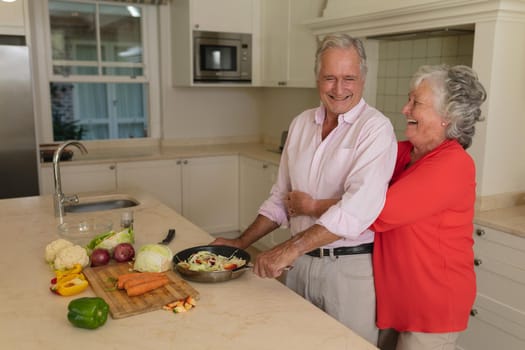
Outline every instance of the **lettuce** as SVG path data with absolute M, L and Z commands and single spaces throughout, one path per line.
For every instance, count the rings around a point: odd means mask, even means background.
M 102 248 L 108 250 L 112 252 L 116 245 L 123 243 L 127 243 L 134 244 L 134 232 L 132 228 L 126 228 L 119 232 L 111 231 L 101 234 L 97 236 L 88 244 L 86 248 L 91 251 L 97 248 Z
M 163 272 L 171 269 L 173 254 L 171 250 L 168 246 L 159 244 L 146 244 L 139 249 L 136 255 L 134 265 L 134 270 L 142 272 Z

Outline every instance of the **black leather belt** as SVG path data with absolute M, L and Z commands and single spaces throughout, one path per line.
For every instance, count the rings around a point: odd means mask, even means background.
M 362 244 L 357 246 L 343 247 L 339 247 L 331 249 L 321 249 L 319 248 L 306 253 L 308 255 L 314 257 L 335 256 L 335 257 L 339 256 L 359 254 L 367 254 L 372 253 L 373 249 L 373 243 Z

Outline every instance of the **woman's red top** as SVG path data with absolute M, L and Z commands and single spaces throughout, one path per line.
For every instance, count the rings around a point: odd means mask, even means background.
M 385 206 L 371 229 L 376 231 L 373 258 L 377 303 L 377 325 L 380 329 L 393 328 L 399 331 L 429 332 L 433 333 L 456 332 L 466 329 L 470 311 L 476 295 L 476 282 L 473 263 L 473 223 L 475 196 L 475 166 L 473 160 L 456 140 L 447 140 L 408 168 L 412 146 L 408 141 L 399 142 L 397 162 L 387 195 Z

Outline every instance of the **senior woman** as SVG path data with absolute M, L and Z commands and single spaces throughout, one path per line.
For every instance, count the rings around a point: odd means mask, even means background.
M 388 344 L 380 344 L 384 349 L 409 350 L 424 350 L 429 349 L 454 350 L 459 333 L 467 328 L 469 314 L 476 295 L 476 282 L 473 264 L 473 223 L 475 194 L 475 166 L 473 160 L 465 150 L 471 145 L 475 129 L 474 124 L 481 119 L 480 105 L 486 100 L 486 92 L 473 70 L 467 66 L 422 66 L 413 77 L 408 101 L 403 110 L 407 123 L 405 134 L 407 141 L 399 142 L 397 160 L 383 210 L 371 228 L 375 233 L 373 261 L 377 299 L 377 324 L 379 329 L 394 329 L 393 336 L 380 339 L 395 339 Z
M 405 135 L 407 140 L 398 143 L 397 161 L 387 194 L 383 210 L 371 228 L 375 233 L 373 264 L 377 303 L 377 327 L 382 330 L 379 341 L 380 349 L 411 350 L 454 350 L 459 333 L 466 329 L 470 311 L 476 295 L 476 283 L 473 265 L 473 241 L 472 237 L 475 195 L 475 164 L 465 149 L 471 145 L 475 123 L 481 119 L 480 105 L 486 100 L 486 92 L 473 70 L 469 66 L 422 66 L 413 77 L 408 101 L 402 110 L 407 119 Z M 287 204 L 293 215 L 322 213 L 338 199 L 314 199 L 304 192 L 289 192 Z

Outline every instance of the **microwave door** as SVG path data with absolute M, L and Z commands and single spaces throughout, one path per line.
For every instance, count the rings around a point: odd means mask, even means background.
M 199 38 L 195 42 L 195 77 L 202 80 L 224 80 L 238 78 L 240 75 L 240 42 L 235 40 Z

